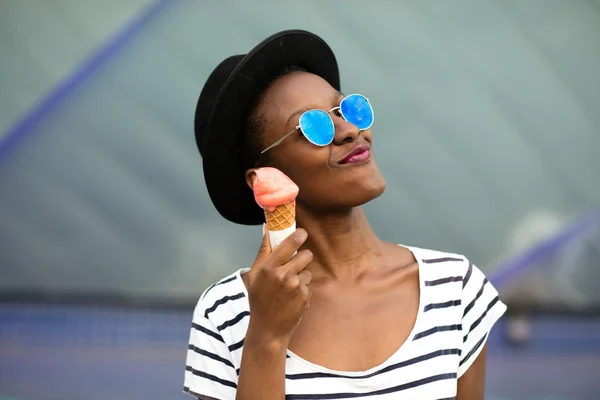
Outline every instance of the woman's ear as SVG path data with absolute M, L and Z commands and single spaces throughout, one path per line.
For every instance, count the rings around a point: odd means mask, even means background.
M 253 188 L 253 184 L 255 177 L 256 179 L 256 174 L 255 172 L 257 168 L 250 168 L 245 172 L 245 176 L 246 182 L 248 186 L 252 191 Z

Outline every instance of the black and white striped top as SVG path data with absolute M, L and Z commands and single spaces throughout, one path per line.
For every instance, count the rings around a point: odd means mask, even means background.
M 454 399 L 457 392 L 457 379 L 464 374 L 480 352 L 492 327 L 507 308 L 499 299 L 496 289 L 488 282 L 483 273 L 463 256 L 410 247 L 419 264 L 420 304 L 415 325 L 406 342 L 384 363 L 367 371 L 359 372 L 334 371 L 309 362 L 288 351 L 286 363 L 286 400 L 367 398 L 376 400 L 399 399 Z M 235 396 L 244 340 L 249 320 L 248 294 L 240 275 L 245 270 L 240 270 L 209 287 L 202 295 L 194 312 L 185 372 L 184 391 L 223 400 L 234 400 Z

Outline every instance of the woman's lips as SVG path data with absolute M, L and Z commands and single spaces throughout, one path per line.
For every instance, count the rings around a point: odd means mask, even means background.
M 369 150 L 365 150 L 352 156 L 343 162 L 343 164 L 359 163 L 368 160 L 370 156 L 370 152 Z
M 370 158 L 370 147 L 367 145 L 358 145 L 344 158 L 340 162 L 340 164 L 344 164 L 359 163 L 366 161 Z

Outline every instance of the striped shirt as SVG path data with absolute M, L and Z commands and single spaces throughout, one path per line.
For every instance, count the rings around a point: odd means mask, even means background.
M 363 372 L 334 371 L 307 361 L 288 351 L 286 361 L 285 391 L 287 400 L 330 399 L 348 399 L 365 398 L 379 400 L 416 399 L 421 400 L 454 399 L 457 394 L 457 380 L 466 372 L 484 346 L 491 328 L 506 310 L 506 306 L 499 300 L 498 293 L 481 271 L 463 256 L 410 247 L 419 265 L 420 297 L 419 309 L 413 329 L 405 343 L 386 361 L 380 365 Z M 248 294 L 240 275 L 247 270 L 239 270 L 208 288 L 202 295 L 194 311 L 184 379 L 184 390 L 189 393 L 207 396 L 221 400 L 235 400 L 245 335 L 248 327 L 249 311 Z

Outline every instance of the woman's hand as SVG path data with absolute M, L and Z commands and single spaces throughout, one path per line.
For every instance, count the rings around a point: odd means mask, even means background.
M 247 273 L 247 284 L 249 296 L 250 314 L 248 333 L 252 332 L 264 340 L 272 340 L 286 346 L 310 303 L 310 290 L 308 286 L 311 280 L 311 273 L 305 268 L 312 261 L 313 255 L 309 250 L 302 250 L 294 254 L 307 239 L 307 232 L 303 229 L 298 229 L 288 236 L 273 252 L 270 245 L 269 234 L 265 232 L 258 254 L 251 268 Z

